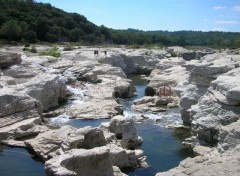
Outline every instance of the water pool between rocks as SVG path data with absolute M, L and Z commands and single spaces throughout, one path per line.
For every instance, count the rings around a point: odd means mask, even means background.
M 143 144 L 141 148 L 144 152 L 147 157 L 147 161 L 150 166 L 149 168 L 140 169 L 132 170 L 125 170 L 124 172 L 131 176 L 154 176 L 157 172 L 166 171 L 176 166 L 184 159 L 192 156 L 192 153 L 181 145 L 181 142 L 189 135 L 188 133 L 165 128 L 164 126 L 176 121 L 180 121 L 180 111 L 176 108 L 170 110 L 166 112 L 160 113 L 156 115 L 150 114 L 144 114 L 150 118 L 146 122 L 140 123 L 136 123 L 136 127 L 139 135 L 143 138 Z M 4 146 L 3 150 L 0 154 L 0 176 L 7 176 L 17 175 L 32 176 L 45 176 L 46 174 L 44 171 L 44 164 L 30 155 L 26 149 L 22 148 L 12 148 Z M 129 76 L 129 79 L 133 80 L 137 90 L 138 95 L 133 98 L 128 99 L 120 100 L 121 103 L 124 107 L 124 116 L 132 116 L 140 113 L 134 112 L 130 108 L 134 100 L 138 99 L 144 96 L 144 91 L 148 81 L 144 77 L 138 76 Z M 86 126 L 99 126 L 103 122 L 110 121 L 105 119 L 97 120 L 78 120 L 68 119 L 64 122 L 64 117 L 53 122 L 57 123 L 64 124 L 73 126 L 78 128 Z M 162 115 L 166 118 L 161 118 Z

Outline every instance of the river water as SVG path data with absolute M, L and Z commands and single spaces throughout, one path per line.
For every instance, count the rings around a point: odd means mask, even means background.
M 176 166 L 184 159 L 193 156 L 191 152 L 183 147 L 181 143 L 189 134 L 185 131 L 177 131 L 165 128 L 166 125 L 174 123 L 181 123 L 179 109 L 175 108 L 158 114 L 143 114 L 149 118 L 146 122 L 140 123 L 136 123 L 136 127 L 139 135 L 143 138 L 143 144 L 141 148 L 147 157 L 147 161 L 150 166 L 149 168 L 130 170 L 123 170 L 130 176 L 154 176 L 157 172 L 166 171 Z M 24 148 L 12 148 L 4 146 L 4 150 L 0 154 L 0 176 L 13 176 L 17 175 L 22 176 L 45 176 L 44 168 L 44 164 L 32 155 Z M 138 99 L 144 96 L 144 91 L 148 81 L 144 77 L 138 76 L 129 76 L 129 79 L 132 79 L 136 87 L 138 95 L 133 98 L 120 100 L 120 102 L 124 108 L 124 115 L 130 117 L 139 113 L 132 111 L 130 108 L 134 100 Z M 96 120 L 75 120 L 71 119 L 66 115 L 64 114 L 56 118 L 52 119 L 51 123 L 62 125 L 70 125 L 77 128 L 88 126 L 98 127 L 102 122 L 110 121 L 106 119 Z

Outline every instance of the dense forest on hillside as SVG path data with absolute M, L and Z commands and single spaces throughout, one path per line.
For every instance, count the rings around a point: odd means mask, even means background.
M 142 31 L 133 29 L 123 30 L 118 30 L 110 29 L 104 26 L 98 26 L 88 21 L 86 17 L 76 13 L 67 13 L 60 9 L 54 7 L 50 4 L 38 3 L 31 0 L 0 0 L 0 39 L 9 41 L 28 42 L 34 43 L 35 42 L 78 42 L 84 44 L 107 44 L 130 45 L 149 45 L 170 46 L 174 45 L 185 46 L 203 46 L 217 48 L 240 48 L 240 32 L 235 33 L 231 32 L 212 32 L 190 31 L 180 31 L 176 32 L 162 31 Z

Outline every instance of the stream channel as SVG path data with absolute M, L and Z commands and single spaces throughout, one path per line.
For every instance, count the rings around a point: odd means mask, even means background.
M 157 114 L 143 114 L 149 119 L 144 122 L 135 124 L 139 135 L 143 138 L 143 144 L 141 147 L 147 157 L 147 161 L 150 167 L 146 168 L 131 170 L 124 170 L 124 172 L 130 176 L 155 176 L 156 173 L 166 171 L 176 166 L 184 159 L 193 156 L 191 152 L 180 144 L 189 134 L 185 131 L 179 131 L 165 128 L 167 125 L 175 123 L 181 123 L 180 111 L 177 107 Z M 44 164 L 30 152 L 24 148 L 0 146 L 0 150 L 2 147 L 2 152 L 0 151 L 0 176 L 46 176 L 44 169 Z M 138 95 L 132 98 L 126 99 L 121 99 L 120 102 L 124 108 L 124 115 L 130 117 L 140 114 L 131 110 L 131 106 L 134 100 L 138 99 L 143 97 L 148 80 L 141 76 L 129 76 L 129 79 L 132 79 L 136 87 Z M 60 125 L 70 125 L 78 128 L 86 126 L 91 126 L 95 127 L 100 125 L 103 122 L 109 121 L 108 119 L 94 120 L 77 120 L 66 118 L 63 114 L 62 116 L 52 119 L 51 123 L 54 123 Z

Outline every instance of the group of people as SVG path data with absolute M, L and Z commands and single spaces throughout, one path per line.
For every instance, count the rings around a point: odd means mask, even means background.
M 157 96 L 161 96 L 159 97 L 164 96 L 172 96 L 173 93 L 170 86 L 164 86 L 160 87 L 157 93 Z
M 94 56 L 98 56 L 99 52 L 98 50 L 94 50 Z M 105 55 L 107 55 L 107 51 L 105 50 L 103 51 Z

